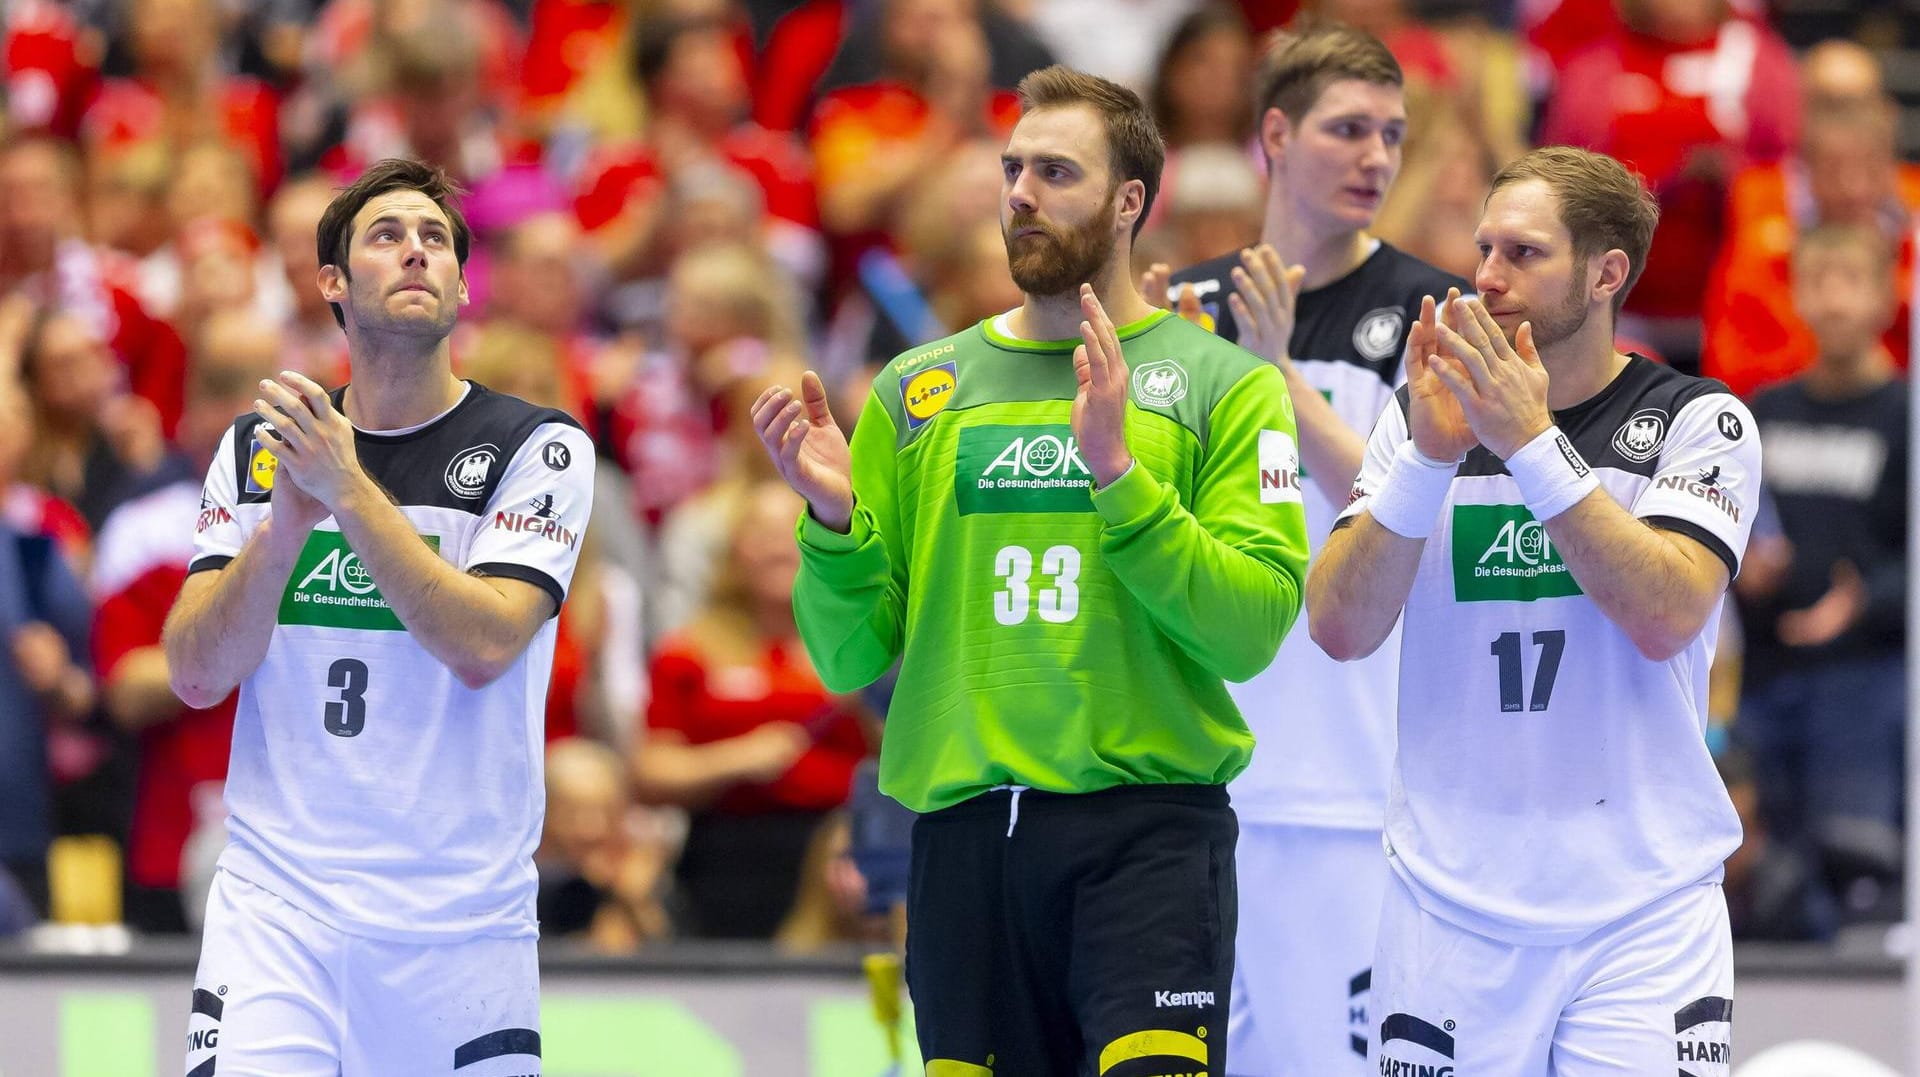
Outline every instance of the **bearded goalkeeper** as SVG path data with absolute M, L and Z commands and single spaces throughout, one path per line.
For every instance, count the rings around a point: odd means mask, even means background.
M 849 691 L 903 661 L 882 751 L 881 788 L 916 812 L 908 899 L 908 975 L 928 1074 L 956 1077 L 1223 1072 L 1237 902 L 1233 859 L 1237 828 L 1224 785 L 1246 766 L 1254 741 L 1223 684 L 1265 669 L 1300 608 L 1307 551 L 1292 407 L 1277 367 L 1147 303 L 1132 286 L 1131 243 L 1157 189 L 1165 148 L 1137 95 L 1106 81 L 1055 66 L 1022 81 L 1023 116 L 1003 153 L 1002 224 L 1021 307 L 895 359 L 876 379 L 850 448 L 833 423 L 819 379 L 769 390 L 753 407 L 754 424 L 785 477 L 810 503 L 797 531 L 804 562 L 794 597 L 801 633 L 827 685 Z

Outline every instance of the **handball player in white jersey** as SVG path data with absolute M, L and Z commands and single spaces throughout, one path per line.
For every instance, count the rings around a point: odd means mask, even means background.
M 1361 466 L 1366 436 L 1404 378 L 1402 350 L 1425 296 L 1468 290 L 1469 284 L 1369 234 L 1375 215 L 1399 171 L 1407 125 L 1402 69 L 1384 44 L 1363 30 L 1328 24 L 1275 42 L 1264 58 L 1256 89 L 1268 179 L 1261 243 L 1173 273 L 1171 295 L 1185 315 L 1277 364 L 1286 375 L 1297 420 L 1310 544 L 1316 549 L 1327 537 Z M 1335 664 L 1304 631 L 1294 631 L 1266 671 L 1230 689 L 1258 741 L 1250 765 L 1229 787 L 1241 826 L 1236 868 L 1240 892 L 1255 897 L 1240 909 L 1229 1026 L 1231 1077 L 1357 1077 L 1366 1072 L 1371 970 L 1380 908 L 1389 873 L 1380 841 L 1393 756 L 1398 657 L 1397 633 L 1361 663 Z
M 205 706 L 240 688 L 226 798 L 229 837 L 209 899 L 184 1060 L 189 1077 L 329 1077 L 390 1074 L 524 1077 L 540 1073 L 533 851 L 541 828 L 543 717 L 558 615 L 590 511 L 592 445 L 573 419 L 453 377 L 447 339 L 467 295 L 463 269 L 471 237 L 444 174 L 415 162 L 378 162 L 331 203 L 318 229 L 319 282 L 348 338 L 352 383 L 331 393 L 294 372 L 261 383 L 254 409 L 230 428 L 205 482 L 191 572 L 165 629 L 172 686 L 189 705 Z
M 1722 596 L 1745 548 L 1761 474 L 1759 446 L 1748 409 L 1719 383 L 1687 376 L 1613 347 L 1614 317 L 1643 266 L 1658 211 L 1641 182 L 1610 157 L 1554 146 L 1528 154 L 1497 174 L 1478 229 L 1477 297 L 1427 308 L 1411 336 L 1408 383 L 1375 427 L 1349 506 L 1309 576 L 1312 637 L 1343 661 L 1370 654 L 1403 615 L 1398 750 L 1385 828 L 1392 879 L 1382 914 L 1373 977 L 1372 1059 L 1379 1072 L 1612 1077 L 1665 1073 L 1725 1077 L 1729 1067 L 1734 972 L 1721 865 L 1741 841 L 1738 820 L 1704 742 L 1708 674 Z

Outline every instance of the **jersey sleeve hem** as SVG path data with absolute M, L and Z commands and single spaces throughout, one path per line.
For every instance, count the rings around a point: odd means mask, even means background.
M 1103 489 L 1095 490 L 1091 496 L 1095 508 L 1108 526 L 1115 527 L 1139 520 L 1149 515 L 1159 506 L 1161 494 L 1159 483 L 1137 459 L 1127 472 Z
M 188 570 L 189 575 L 201 572 L 223 569 L 236 558 L 226 555 L 206 555 L 192 560 L 189 565 Z
M 817 520 L 809 509 L 802 512 L 796 534 L 801 544 L 822 552 L 833 553 L 847 553 L 858 549 L 865 544 L 872 531 L 872 522 L 869 511 L 863 506 L 856 503 L 847 533 L 837 532 Z
M 525 565 L 508 562 L 487 562 L 474 565 L 468 569 L 469 574 L 480 576 L 515 579 L 537 586 L 549 594 L 554 599 L 554 609 L 550 617 L 558 615 L 559 609 L 566 596 L 563 588 L 552 576 L 541 570 Z
M 1649 516 L 1641 519 L 1650 526 L 1683 535 L 1700 543 L 1725 563 L 1731 578 L 1738 575 L 1738 560 L 1726 542 L 1709 530 L 1684 518 L 1669 516 Z

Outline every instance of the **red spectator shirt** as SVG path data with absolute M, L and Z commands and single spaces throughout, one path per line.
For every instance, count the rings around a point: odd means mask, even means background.
M 199 482 L 180 482 L 129 502 L 113 512 L 102 527 L 92 584 L 97 605 L 93 636 L 95 670 L 104 683 L 132 651 L 160 643 L 162 626 L 186 578 L 196 528 L 208 510 L 201 509 Z M 191 793 L 202 782 L 225 782 L 237 694 L 231 694 L 207 710 L 186 708 L 173 719 L 151 725 L 140 733 L 141 753 L 127 861 L 128 880 L 141 887 L 171 889 L 179 887 L 181 855 L 194 823 Z
M 751 176 L 764 195 L 767 216 L 817 230 L 819 226 L 813 179 L 806 150 L 795 138 L 746 123 L 733 128 L 713 148 L 719 158 Z M 581 226 L 594 231 L 614 222 L 629 205 L 660 196 L 668 178 L 648 145 L 637 142 L 603 149 L 588 161 L 574 208 Z
M 64 5 L 46 0 L 17 0 L 6 10 L 3 46 L 7 112 L 10 125 L 16 130 L 43 130 L 70 140 L 78 135 L 83 114 L 99 89 L 98 73 L 90 59 L 81 53 L 81 27 Z
M 260 191 L 271 191 L 279 181 L 281 168 L 278 121 L 279 96 L 262 81 L 245 77 L 226 78 L 218 90 L 215 103 L 220 135 L 246 158 Z M 168 137 L 166 109 L 162 97 L 141 80 L 129 78 L 108 79 L 83 120 L 83 133 L 88 144 L 110 153 Z
M 1732 18 L 1703 41 L 1678 44 L 1623 30 L 1600 40 L 1570 60 L 1547 112 L 1541 143 L 1577 145 L 1614 156 L 1643 175 L 1661 203 L 1662 213 L 1645 272 L 1628 299 L 1628 309 L 1654 316 L 1698 315 L 1707 276 L 1720 246 L 1725 184 L 1746 164 L 1780 159 L 1798 141 L 1800 117 L 1797 71 L 1791 51 L 1776 34 L 1759 22 Z M 1724 171 L 1717 179 L 1685 174 L 1702 150 L 1719 153 Z
M 799 643 L 770 643 L 751 665 L 716 666 L 683 634 L 668 637 L 654 658 L 650 676 L 652 694 L 647 713 L 648 728 L 678 732 L 691 744 L 701 745 L 736 737 L 770 722 L 790 722 L 810 731 L 814 741 L 786 773 L 769 784 L 743 783 L 723 793 L 714 803 L 715 811 L 737 815 L 785 811 L 825 811 L 841 805 L 848 797 L 853 769 L 869 753 L 865 736 L 852 709 L 836 701 L 821 684 Z

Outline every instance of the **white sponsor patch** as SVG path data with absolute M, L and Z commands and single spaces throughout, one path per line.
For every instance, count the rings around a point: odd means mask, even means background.
M 1259 432 L 1258 459 L 1260 500 L 1262 504 L 1285 503 L 1298 503 L 1302 501 L 1297 444 L 1293 437 L 1285 431 L 1264 429 Z

